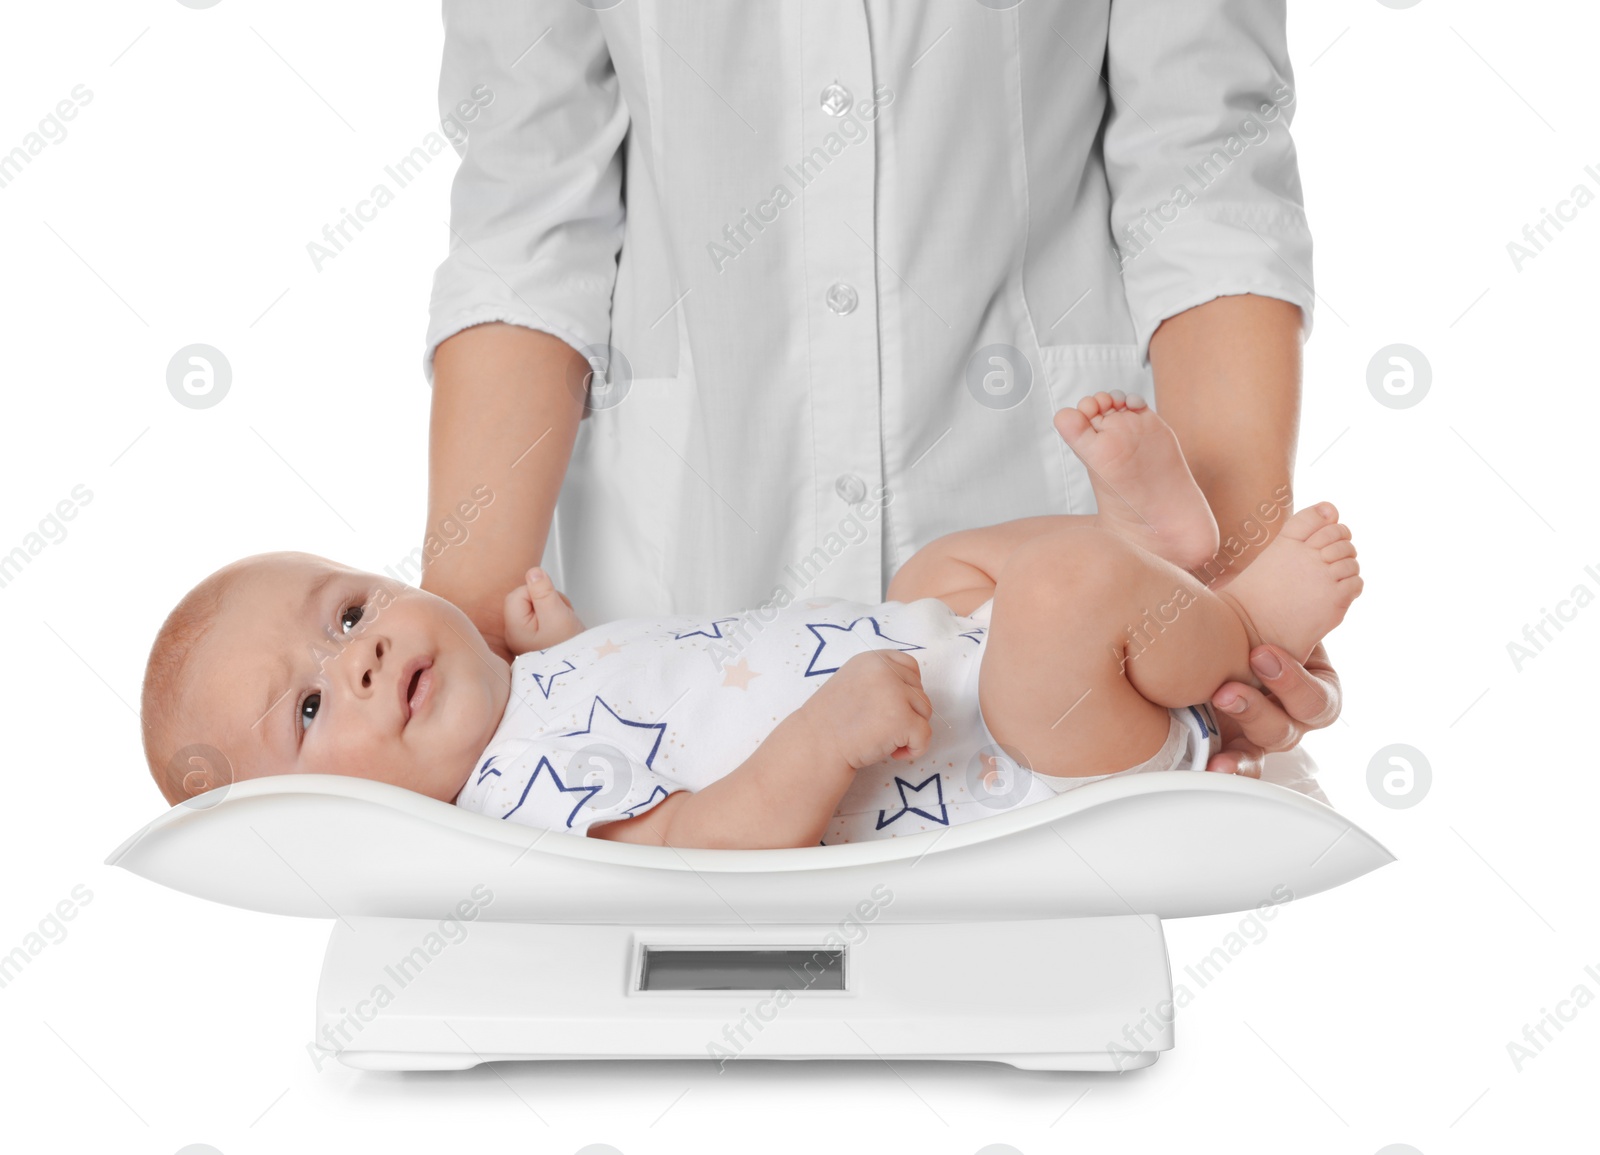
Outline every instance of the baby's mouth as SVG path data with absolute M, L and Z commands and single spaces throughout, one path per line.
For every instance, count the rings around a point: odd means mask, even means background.
M 412 672 L 405 685 L 404 694 L 404 712 L 403 727 L 413 719 L 420 710 L 425 709 L 431 698 L 435 675 L 432 669 L 432 660 L 424 657 Z

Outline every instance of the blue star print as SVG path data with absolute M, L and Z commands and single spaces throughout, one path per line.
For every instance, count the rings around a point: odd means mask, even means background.
M 615 745 L 631 760 L 644 764 L 648 768 L 653 769 L 653 760 L 665 729 L 665 723 L 648 723 L 624 719 L 597 695 L 591 705 L 588 727 L 568 732 L 561 736 L 592 735 L 598 740 L 608 741 Z M 604 708 L 604 714 L 598 714 L 597 707 Z
M 575 665 L 569 660 L 563 659 L 562 668 L 553 670 L 530 671 L 531 675 L 542 694 L 548 700 L 556 679 L 563 675 L 576 669 Z
M 721 640 L 725 636 L 720 629 L 720 624 L 724 622 L 737 622 L 741 619 L 737 617 L 723 617 L 712 622 L 710 630 L 703 628 L 682 633 L 678 633 L 674 635 L 675 640 L 700 635 Z
M 876 619 L 867 615 L 856 619 L 847 627 L 829 623 L 807 623 L 807 628 L 818 638 L 818 645 L 810 660 L 805 676 L 809 677 L 836 672 L 845 660 L 864 650 L 891 648 L 897 648 L 903 651 L 923 649 L 920 645 L 902 642 L 884 635 Z M 870 623 L 871 633 L 856 629 L 861 622 Z M 890 642 L 890 646 L 873 644 L 877 642 Z M 832 650 L 825 659 L 824 650 Z
M 564 783 L 546 756 L 541 756 L 538 764 L 529 778 L 516 805 L 501 817 L 508 818 L 518 810 L 526 800 L 535 783 L 541 780 L 552 783 L 556 791 L 563 794 L 582 794 L 566 820 L 566 827 L 571 827 L 573 819 L 585 803 L 604 787 L 600 784 L 589 786 L 577 785 L 569 786 Z
M 632 817 L 638 811 L 650 808 L 659 799 L 663 799 L 669 796 L 669 792 L 662 786 L 656 785 L 647 799 L 622 812 Z
M 895 780 L 901 800 L 901 809 L 890 816 L 885 809 L 879 811 L 876 828 L 880 830 L 909 813 L 914 813 L 943 825 L 948 825 L 948 812 L 942 797 L 942 782 L 940 774 L 935 772 L 922 782 L 914 785 L 896 775 Z M 928 804 L 938 806 L 939 813 L 935 814 L 907 800 L 907 790 L 918 796 L 916 801 L 923 802 L 922 793 L 932 784 L 934 794 Z

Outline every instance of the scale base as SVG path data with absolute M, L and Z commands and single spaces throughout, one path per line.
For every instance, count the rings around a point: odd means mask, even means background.
M 1132 915 L 977 923 L 665 926 L 622 926 L 355 918 L 334 924 L 318 993 L 315 1051 L 367 1070 L 450 1070 L 506 1060 L 823 1059 L 994 1061 L 1033 1070 L 1124 1071 L 1148 1066 L 1172 1045 L 1172 990 L 1164 934 L 1156 918 Z M 703 978 L 652 979 L 674 968 L 644 965 L 676 953 L 728 952 L 726 959 L 752 964 Z M 734 989 L 643 989 L 659 981 L 730 983 Z M 820 959 L 843 950 L 842 966 L 794 964 L 797 950 Z M 787 960 L 781 968 L 763 969 L 762 958 Z
M 1118 1073 L 1150 1066 L 1160 1057 L 1160 1051 L 1124 1052 L 1115 1059 L 1103 1052 L 1008 1054 L 836 1054 L 744 1055 L 744 1059 L 788 1060 L 871 1059 L 893 1062 L 930 1060 L 999 1062 L 1021 1069 L 1051 1071 L 1098 1071 Z M 578 1054 L 571 1055 L 529 1054 L 464 1055 L 455 1053 L 344 1051 L 337 1056 L 344 1065 L 368 1071 L 441 1071 L 466 1070 L 485 1062 L 542 1060 L 596 1060 L 705 1059 L 706 1055 Z

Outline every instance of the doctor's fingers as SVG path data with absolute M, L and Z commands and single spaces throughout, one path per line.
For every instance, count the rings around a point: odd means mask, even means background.
M 1242 777 L 1261 778 L 1264 765 L 1265 753 L 1245 738 L 1234 738 L 1224 748 L 1208 760 L 1206 770 L 1210 772 L 1232 773 Z
M 1225 690 L 1234 701 L 1229 704 L 1234 708 L 1220 706 L 1242 733 L 1243 738 L 1229 743 L 1229 748 L 1238 748 L 1237 743 L 1242 742 L 1266 752 L 1284 751 L 1296 746 L 1305 729 L 1265 693 L 1237 682 L 1226 684 L 1215 697 L 1222 698 Z M 1243 703 L 1243 709 L 1237 709 L 1237 703 Z
M 1271 644 L 1257 647 L 1251 653 L 1251 665 L 1257 676 L 1284 712 L 1298 724 L 1300 733 L 1326 727 L 1336 720 L 1340 712 L 1342 697 L 1338 673 L 1330 663 L 1324 646 L 1319 642 L 1302 666 L 1285 651 Z M 1260 744 L 1271 734 L 1260 734 L 1247 723 L 1248 713 L 1235 715 L 1245 733 Z

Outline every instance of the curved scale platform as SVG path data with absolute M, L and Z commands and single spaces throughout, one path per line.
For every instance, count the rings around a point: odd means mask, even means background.
M 317 1053 L 370 1069 L 452 1069 L 498 1059 L 894 1057 L 995 1060 L 1026 1068 L 1121 1071 L 1149 1065 L 1171 1044 L 1172 985 L 1160 918 L 1226 913 L 1297 899 L 1340 885 L 1394 860 L 1386 849 L 1322 801 L 1273 783 L 1209 773 L 1164 772 L 1095 781 L 1037 804 L 942 830 L 860 844 L 767 850 L 672 849 L 618 843 L 513 825 L 371 780 L 302 774 L 245 781 L 170 809 L 127 840 L 106 861 L 186 893 L 251 910 L 335 920 L 317 1000 Z M 482 975 L 518 975 L 516 984 L 484 984 Z M 998 987 L 962 977 L 1004 973 Z
M 1249 910 L 1281 887 L 1298 899 L 1347 882 L 1394 860 L 1385 848 L 1329 806 L 1281 786 L 1228 775 L 1168 772 L 1097 781 L 1023 809 L 937 831 L 848 845 L 766 850 L 675 849 L 618 843 L 513 825 L 372 780 L 310 774 L 249 780 L 169 810 L 124 842 L 106 861 L 185 893 L 248 909 L 304 917 L 438 918 L 447 915 L 476 885 L 489 886 L 495 897 L 481 914 L 486 920 L 608 924 L 831 921 L 879 883 L 894 891 L 884 921 L 979 921 L 1140 913 L 1166 918 Z

